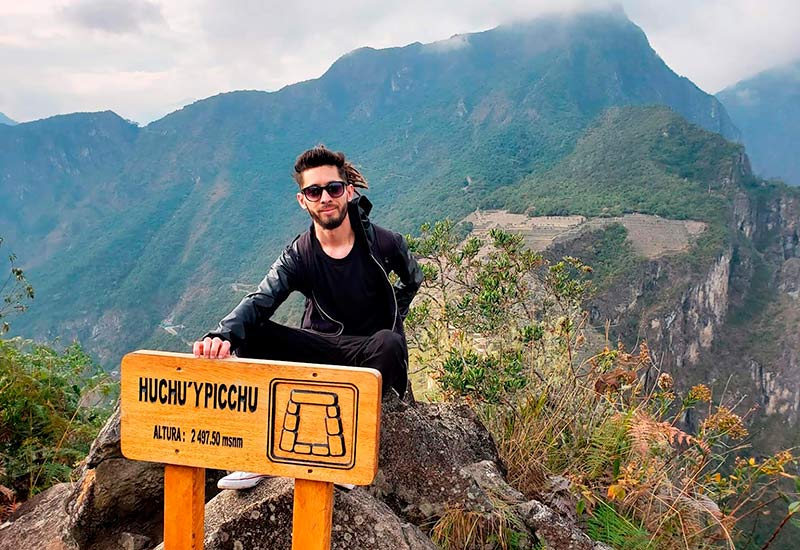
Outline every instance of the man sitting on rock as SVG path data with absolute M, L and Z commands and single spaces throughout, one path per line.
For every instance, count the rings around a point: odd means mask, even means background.
M 367 188 L 367 182 L 341 152 L 334 152 L 320 145 L 303 152 L 296 160 L 293 176 L 300 188 L 296 197 L 300 207 L 308 212 L 312 220 L 309 230 L 294 239 L 273 264 L 255 292 L 248 295 L 221 321 L 216 329 L 194 343 L 192 352 L 198 357 L 225 359 L 233 353 L 240 357 L 355 366 L 375 369 L 381 372 L 384 392 L 395 390 L 402 398 L 407 386 L 407 346 L 403 330 L 403 319 L 422 281 L 422 273 L 401 235 L 370 223 L 368 216 L 372 205 L 367 198 L 357 193 L 355 187 Z M 287 327 L 269 319 L 292 291 L 300 291 L 306 298 L 301 328 Z M 235 471 L 218 482 L 220 489 L 241 489 L 256 486 L 266 475 Z M 392 271 L 399 279 L 393 286 L 388 275 Z

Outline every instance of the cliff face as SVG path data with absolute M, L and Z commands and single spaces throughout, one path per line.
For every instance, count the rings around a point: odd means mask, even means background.
M 748 400 L 761 408 L 763 416 L 760 420 L 768 425 L 776 423 L 792 426 L 788 440 L 781 434 L 773 434 L 778 440 L 793 444 L 798 438 L 798 422 L 800 418 L 800 297 L 800 197 L 782 195 L 768 197 L 751 205 L 750 216 L 754 223 L 746 227 L 751 231 L 758 255 L 754 257 L 752 293 L 751 306 L 755 301 L 756 310 L 743 330 L 732 333 L 730 352 L 737 352 L 736 364 L 749 378 L 743 386 L 749 390 Z M 744 346 L 745 342 L 753 342 L 751 346 Z
M 778 187 L 746 187 L 751 167 L 743 154 L 729 176 L 720 182 L 730 193 L 732 204 L 727 242 L 712 260 L 699 265 L 684 258 L 668 257 L 648 261 L 593 299 L 590 308 L 592 320 L 610 319 L 616 335 L 630 345 L 646 338 L 663 371 L 670 372 L 682 388 L 701 382 L 712 384 L 717 400 L 723 396 L 728 403 L 742 402 L 738 409 L 741 414 L 752 408 L 751 426 L 756 435 L 756 449 L 768 451 L 789 446 L 800 440 L 800 311 L 800 198 L 793 191 Z
M 661 363 L 668 365 L 673 364 L 679 369 L 695 367 L 699 363 L 702 353 L 710 350 L 724 323 L 729 307 L 729 286 L 732 252 L 728 248 L 711 266 L 704 278 L 693 284 L 689 278 L 684 275 L 687 285 L 675 306 L 665 312 L 654 311 L 649 315 L 645 314 L 640 325 L 640 332 L 653 348 L 665 352 Z M 673 284 L 672 277 L 665 276 L 663 284 Z

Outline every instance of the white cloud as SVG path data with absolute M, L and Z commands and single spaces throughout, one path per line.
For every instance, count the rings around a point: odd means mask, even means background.
M 469 39 L 468 35 L 455 35 L 448 39 L 436 41 L 426 45 L 426 50 L 438 53 L 444 53 L 464 49 L 469 47 Z
M 22 121 L 64 112 L 111 109 L 128 118 L 145 123 L 181 105 L 188 98 L 200 98 L 235 89 L 274 90 L 291 83 L 319 76 L 340 56 L 363 45 L 379 48 L 418 42 L 455 45 L 446 37 L 489 29 L 502 23 L 552 12 L 609 6 L 608 0 L 585 0 L 554 3 L 546 0 L 461 0 L 412 0 L 380 3 L 370 0 L 311 1 L 201 0 L 33 0 L 25 3 L 0 2 L 0 61 L 4 74 L 4 86 L 0 93 L 0 111 Z M 766 68 L 800 56 L 800 3 L 795 0 L 760 2 L 753 0 L 622 0 L 625 11 L 647 33 L 653 47 L 674 70 L 712 92 Z
M 645 30 L 653 47 L 675 71 L 690 78 L 704 90 L 713 93 L 772 66 L 784 64 L 800 56 L 800 3 L 795 0 L 771 0 L 767 1 L 743 0 L 675 0 L 668 2 L 657 0 L 625 1 L 627 14 Z
M 140 32 L 147 26 L 153 24 L 164 24 L 160 6 L 147 0 L 80 0 L 72 4 L 62 7 L 61 12 L 65 19 L 81 27 L 91 30 L 96 30 L 119 34 Z
M 757 92 L 753 90 L 749 89 L 742 89 L 736 91 L 736 98 L 740 105 L 755 105 L 759 103 L 760 99 Z

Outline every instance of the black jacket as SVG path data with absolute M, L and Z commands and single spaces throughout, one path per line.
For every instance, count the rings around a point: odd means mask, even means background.
M 310 229 L 296 238 L 280 255 L 259 285 L 257 291 L 247 295 L 219 324 L 216 330 L 205 335 L 230 341 L 232 350 L 236 350 L 250 336 L 257 334 L 259 324 L 269 319 L 292 291 L 299 291 L 307 298 L 301 327 L 328 334 L 335 335 L 342 333 L 342 324 L 327 315 L 314 295 L 313 278 L 313 265 L 311 240 L 313 225 Z M 388 309 L 385 321 L 373 330 L 390 329 L 402 334 L 402 320 L 408 312 L 409 306 L 423 279 L 422 271 L 408 249 L 404 238 L 399 234 L 372 224 L 367 218 L 372 206 L 367 197 L 361 196 L 348 203 L 348 214 L 357 239 L 365 239 L 368 244 L 371 256 L 376 262 L 386 283 Z M 393 286 L 388 277 L 389 272 L 394 272 L 399 279 Z

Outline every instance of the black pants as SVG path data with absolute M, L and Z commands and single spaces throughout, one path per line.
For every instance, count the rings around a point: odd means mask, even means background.
M 402 335 L 387 329 L 381 330 L 371 336 L 325 335 L 303 329 L 288 327 L 268 320 L 255 338 L 248 337 L 247 341 L 236 350 L 237 356 L 245 358 L 267 359 L 371 368 L 378 370 L 382 374 L 383 393 L 393 387 L 402 398 L 406 389 L 407 379 L 407 345 Z

